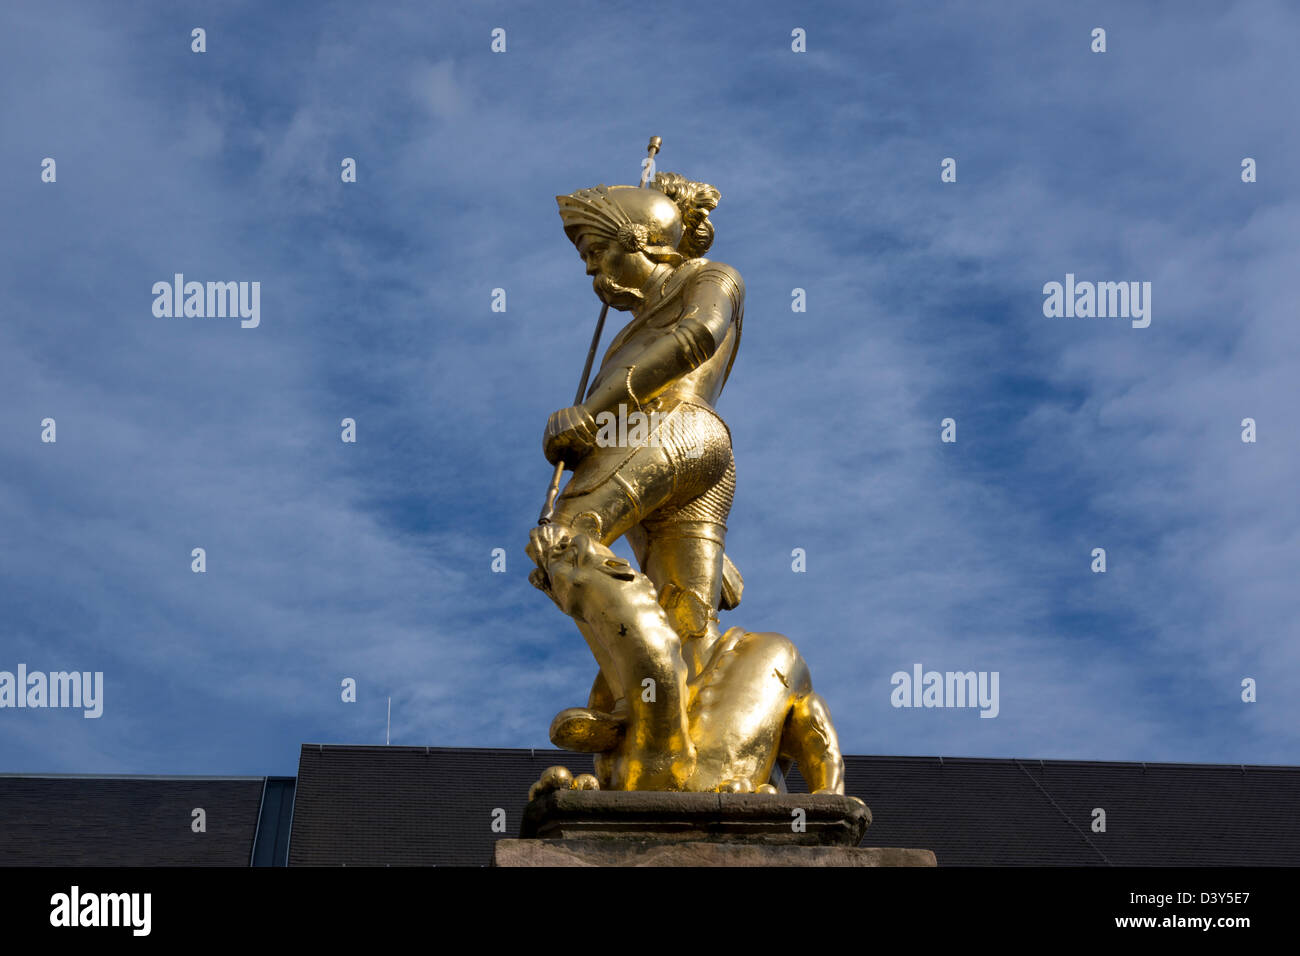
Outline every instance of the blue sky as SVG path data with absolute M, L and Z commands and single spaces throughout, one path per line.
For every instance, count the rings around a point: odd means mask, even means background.
M 737 267 L 747 284 L 744 342 L 719 408 L 732 430 L 739 477 L 727 548 L 747 580 L 744 601 L 722 623 L 788 633 L 804 651 L 848 753 L 1285 764 L 1300 763 L 1300 526 L 1294 278 L 1300 271 L 1295 125 L 1297 8 L 1264 1 L 1229 4 L 781 4 L 176 4 L 8 3 L 0 15 L 0 168 L 5 178 L 0 258 L 0 669 L 104 671 L 104 714 L 0 709 L 0 772 L 293 773 L 300 742 L 383 743 L 389 695 L 397 745 L 546 747 L 550 716 L 584 700 L 595 666 L 572 624 L 528 584 L 524 548 L 550 473 L 539 446 L 547 415 L 570 400 L 599 305 L 557 217 L 553 196 L 601 182 L 634 182 L 648 135 L 664 137 L 659 166 L 720 188 L 713 257 Z M 1152 323 L 1044 317 L 1042 286 L 1069 273 L 1095 281 L 1151 281 Z M 262 322 L 153 316 L 151 286 L 179 271 L 191 279 L 260 281 Z M 1000 672 L 1000 711 L 892 708 L 890 676 L 919 662 L 928 669 Z M 342 157 L 358 160 L 358 182 L 339 182 Z M 357 444 L 339 441 L 341 418 L 358 421 Z M 191 548 L 207 549 L 207 573 L 190 572 Z M 940 183 L 942 158 L 957 159 L 958 182 Z M 190 52 L 192 27 L 207 29 L 207 53 Z M 1240 441 L 1242 418 L 1257 419 L 1258 443 Z M 1242 678 L 1258 680 L 1258 703 L 1241 702 Z M 1107 549 L 1107 573 L 1090 572 L 1092 548 Z M 357 679 L 358 702 L 339 700 L 343 677 Z M 939 442 L 944 417 L 957 420 L 957 443 Z M 1258 161 L 1259 182 L 1240 181 L 1245 156 Z M 489 51 L 492 28 L 507 30 L 507 52 Z M 57 419 L 57 443 L 40 442 L 43 418 Z M 807 53 L 790 51 L 792 28 L 807 30 Z M 57 160 L 57 183 L 39 181 L 45 156 Z M 791 549 L 807 550 L 807 573 L 791 572 Z M 1088 49 L 1096 26 L 1107 29 L 1107 53 Z M 792 288 L 806 289 L 808 312 L 791 312 Z M 508 573 L 490 572 L 496 547 L 508 551 Z M 494 287 L 507 289 L 507 312 L 490 311 Z

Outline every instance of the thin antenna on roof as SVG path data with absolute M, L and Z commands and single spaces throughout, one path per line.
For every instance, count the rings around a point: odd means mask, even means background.
M 386 746 L 390 745 L 391 737 L 391 695 L 388 698 L 388 713 L 386 735 Z

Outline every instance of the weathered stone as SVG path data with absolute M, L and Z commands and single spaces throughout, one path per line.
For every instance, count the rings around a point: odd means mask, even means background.
M 891 848 L 860 848 L 840 846 L 811 846 L 721 842 L 667 842 L 645 839 L 544 840 L 527 839 L 502 839 L 496 843 L 493 864 L 500 867 L 795 867 L 889 867 L 893 866 L 936 867 L 935 855 L 931 850 Z
M 855 847 L 862 839 L 872 816 L 860 799 L 828 794 L 775 794 L 693 793 L 654 791 L 569 791 L 550 792 L 530 802 L 524 812 L 520 837 L 544 840 L 650 839 L 657 843 L 680 842 L 740 843 L 755 845 L 783 845 Z

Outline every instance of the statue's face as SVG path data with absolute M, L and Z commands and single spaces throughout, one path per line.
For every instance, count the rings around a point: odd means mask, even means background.
M 585 233 L 579 236 L 576 248 L 586 264 L 586 274 L 593 276 L 593 288 L 600 299 L 614 308 L 625 311 L 633 310 L 644 298 L 641 288 L 657 265 L 643 253 L 629 251 L 619 243 Z

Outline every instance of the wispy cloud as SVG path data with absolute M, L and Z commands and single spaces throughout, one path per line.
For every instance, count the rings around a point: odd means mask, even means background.
M 599 182 L 632 182 L 646 137 L 664 136 L 662 164 L 721 188 L 714 256 L 739 268 L 748 283 L 744 343 L 720 408 L 733 430 L 740 481 L 727 548 L 746 576 L 745 603 L 723 623 L 788 632 L 803 648 L 849 752 L 1295 763 L 1300 722 L 1295 585 L 1300 565 L 1294 370 L 1299 340 L 1286 280 L 1297 272 L 1297 198 L 1284 163 L 1294 151 L 1295 11 L 1280 3 L 1197 6 L 1174 22 L 1120 4 L 1057 13 L 1038 6 L 791 10 L 722 4 L 679 17 L 619 3 L 584 9 L 583 32 L 552 10 L 486 6 L 433 21 L 422 4 L 379 9 L 359 22 L 349 7 L 240 7 L 185 16 L 162 4 L 107 16 L 90 4 L 7 6 L 0 38 L 6 229 L 0 254 L 7 319 L 0 327 L 0 665 L 104 670 L 107 707 L 97 722 L 55 713 L 0 711 L 0 768 L 23 771 L 290 772 L 302 740 L 380 742 L 391 694 L 395 743 L 544 747 L 551 714 L 584 699 L 595 665 L 570 623 L 527 584 L 523 547 L 549 472 L 539 450 L 545 417 L 571 395 L 598 305 L 560 228 L 552 196 Z M 1044 318 L 1040 287 L 1067 274 L 1154 283 L 1153 324 Z M 889 676 L 919 661 L 930 669 L 1001 671 L 1001 714 L 891 708 Z M 178 271 L 195 280 L 260 280 L 263 324 L 152 317 L 150 286 Z M 1088 32 L 1107 26 L 1110 52 L 1088 53 Z M 191 26 L 208 28 L 208 54 L 189 52 Z M 791 27 L 809 30 L 809 53 L 789 53 Z M 1238 181 L 1242 156 L 1259 160 L 1259 183 Z M 1259 704 L 1240 703 L 1241 678 L 1260 681 Z M 38 182 L 42 157 L 58 159 L 58 184 Z M 958 183 L 939 183 L 939 161 L 957 158 Z M 43 417 L 58 419 L 58 444 L 38 441 Z M 338 181 L 343 156 L 358 160 L 357 184 Z M 207 548 L 208 573 L 190 573 L 191 548 Z M 508 29 L 508 53 L 489 53 L 494 26 Z M 1107 574 L 1088 571 L 1093 547 L 1108 549 Z M 1259 443 L 1240 442 L 1241 418 L 1258 420 Z M 343 417 L 357 419 L 358 443 L 338 440 Z M 340 701 L 342 678 L 358 680 L 359 703 Z M 938 441 L 944 417 L 957 420 L 957 444 Z M 807 549 L 808 572 L 791 573 L 791 549 Z M 792 288 L 807 290 L 808 312 L 790 312 Z M 495 547 L 507 549 L 508 574 L 490 572 Z M 488 308 L 495 287 L 507 289 L 508 312 Z

